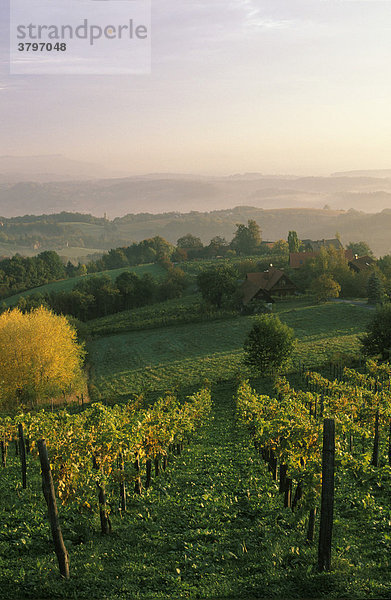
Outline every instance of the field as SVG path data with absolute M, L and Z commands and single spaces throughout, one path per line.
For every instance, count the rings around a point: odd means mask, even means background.
M 91 321 L 88 344 L 92 397 L 110 401 L 126 400 L 142 392 L 147 404 L 166 391 L 176 391 L 181 397 L 199 388 L 204 379 L 212 384 L 213 413 L 191 438 L 180 456 L 171 456 L 167 470 L 154 478 L 152 487 L 137 497 L 129 485 L 127 514 L 118 510 L 118 483 L 106 483 L 113 529 L 111 536 L 99 534 L 99 515 L 96 506 L 84 512 L 60 504 L 60 517 L 70 560 L 70 581 L 61 581 L 51 543 L 37 461 L 28 455 L 28 490 L 21 488 L 19 459 L 10 445 L 7 468 L 0 469 L 0 576 L 2 593 L 7 600 L 30 598 L 36 600 L 70 599 L 117 600 L 124 597 L 139 600 L 226 600 L 271 598 L 384 599 L 391 597 L 389 524 L 391 520 L 390 486 L 387 467 L 379 485 L 374 470 L 365 479 L 337 464 L 332 572 L 320 574 L 316 569 L 317 543 L 305 543 L 308 510 L 283 508 L 283 498 L 243 427 L 237 422 L 234 399 L 239 375 L 244 376 L 242 343 L 255 317 L 230 315 L 220 312 L 203 314 L 197 294 Z M 348 362 L 357 358 L 358 340 L 372 314 L 366 305 L 331 302 L 316 306 L 307 298 L 276 303 L 274 310 L 294 330 L 298 340 L 292 363 L 293 370 L 300 364 L 319 368 L 331 360 Z M 271 387 L 258 380 L 258 392 L 270 394 Z M 200 322 L 185 322 L 192 317 Z M 386 453 L 384 438 L 381 453 Z M 146 468 L 142 463 L 143 482 Z
M 147 264 L 133 267 L 126 267 L 118 269 L 104 271 L 97 273 L 93 273 L 62 280 L 40 286 L 14 295 L 4 299 L 4 303 L 8 306 L 12 306 L 18 301 L 19 297 L 37 293 L 43 294 L 53 292 L 70 291 L 80 281 L 95 276 L 108 275 L 113 280 L 120 274 L 125 271 L 133 272 L 140 276 L 147 273 L 154 277 L 163 276 L 165 272 L 162 268 L 155 264 Z
M 28 490 L 21 490 L 19 461 L 10 455 L 8 468 L 0 471 L 0 557 L 2 595 L 9 600 L 34 599 L 38 600 L 71 599 L 116 600 L 122 598 L 141 600 L 217 599 L 226 600 L 272 598 L 385 599 L 391 597 L 389 520 L 391 516 L 389 485 L 380 488 L 370 479 L 359 484 L 339 467 L 337 474 L 334 535 L 333 540 L 333 569 L 331 573 L 318 573 L 316 569 L 317 544 L 305 544 L 306 511 L 283 509 L 283 500 L 264 463 L 256 453 L 246 434 L 236 421 L 233 397 L 236 387 L 230 383 L 213 386 L 214 409 L 211 417 L 185 448 L 181 456 L 172 456 L 167 471 L 153 481 L 153 486 L 140 497 L 129 493 L 127 514 L 120 515 L 115 502 L 111 504 L 113 531 L 109 537 L 98 534 L 99 518 L 75 513 L 64 507 L 59 510 L 66 544 L 70 554 L 71 580 L 63 582 L 58 574 L 55 556 L 52 551 L 44 501 L 40 487 L 39 470 L 32 457 L 28 458 Z
M 202 380 L 221 381 L 232 379 L 242 370 L 243 342 L 254 318 L 250 316 L 152 329 L 145 331 L 126 332 L 127 322 L 121 321 L 125 332 L 96 339 L 89 343 L 89 359 L 92 366 L 92 382 L 101 397 L 108 400 L 125 399 L 135 393 L 199 385 Z M 347 358 L 356 356 L 358 349 L 358 336 L 363 332 L 371 314 L 366 306 L 329 303 L 315 306 L 308 300 L 277 303 L 276 311 L 284 322 L 294 328 L 298 342 L 293 358 L 294 365 L 300 361 L 308 366 L 317 367 L 343 354 Z M 110 317 L 111 326 L 121 315 Z

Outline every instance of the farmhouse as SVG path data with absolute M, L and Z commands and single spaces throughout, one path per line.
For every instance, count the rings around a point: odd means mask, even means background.
M 343 249 L 343 245 L 338 238 L 332 239 L 324 239 L 315 241 L 309 239 L 301 240 L 307 250 L 310 252 L 319 252 L 321 248 L 328 248 L 332 247 L 338 250 Z
M 273 296 L 282 297 L 294 294 L 297 290 L 296 286 L 282 270 L 271 267 L 267 271 L 258 273 L 248 273 L 245 280 L 242 285 L 242 301 L 245 306 L 252 300 L 259 299 L 269 303 L 274 303 Z
M 372 269 L 376 262 L 376 260 L 369 256 L 364 256 L 360 257 L 356 254 L 353 259 L 348 262 L 350 269 L 357 273 L 358 273 Z
M 289 254 L 289 266 L 294 269 L 298 269 L 304 265 L 310 260 L 314 258 L 319 255 L 319 251 L 308 251 L 306 252 L 298 252 Z M 345 257 L 348 261 L 353 260 L 353 251 L 349 249 L 344 251 Z

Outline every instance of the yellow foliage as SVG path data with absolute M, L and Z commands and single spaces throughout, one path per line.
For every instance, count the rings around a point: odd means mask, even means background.
M 39 398 L 46 398 L 64 392 L 70 391 L 74 383 L 80 380 L 82 363 L 85 353 L 83 346 L 76 341 L 76 333 L 65 317 L 56 315 L 42 306 L 26 314 L 17 309 L 6 311 L 0 315 L 0 403 L 4 405 L 19 402 L 33 401 Z

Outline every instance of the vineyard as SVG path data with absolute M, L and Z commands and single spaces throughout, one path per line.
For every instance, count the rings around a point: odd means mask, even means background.
M 128 404 L 110 407 L 97 403 L 74 415 L 66 412 L 21 414 L 1 420 L 2 464 L 0 475 L 1 508 L 0 547 L 3 586 L 6 598 L 118 598 L 124 595 L 134 598 L 252 598 L 256 597 L 319 598 L 389 598 L 391 589 L 390 558 L 391 535 L 390 368 L 369 362 L 365 373 L 336 367 L 327 378 L 316 372 L 303 370 L 291 382 L 280 377 L 273 391 L 253 388 L 262 382 L 220 383 L 209 390 L 205 389 L 181 401 L 169 393 L 147 407 L 140 398 Z M 69 579 L 65 582 L 59 577 L 40 480 L 38 440 L 46 439 L 66 554 L 69 558 Z M 326 492 L 332 498 L 331 517 L 332 530 L 330 563 L 320 564 L 319 541 L 323 509 L 322 473 L 323 423 L 333 421 L 335 427 L 334 486 Z

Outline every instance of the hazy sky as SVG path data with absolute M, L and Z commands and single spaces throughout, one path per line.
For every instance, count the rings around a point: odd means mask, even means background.
M 386 0 L 152 0 L 152 71 L 150 75 L 9 75 L 8 54 L 8 13 L 3 0 L 1 17 L 0 130 L 0 154 L 22 155 L 60 153 L 72 158 L 97 162 L 132 173 L 164 171 L 208 173 L 232 173 L 248 171 L 271 173 L 321 174 L 337 170 L 391 167 L 391 2 Z

